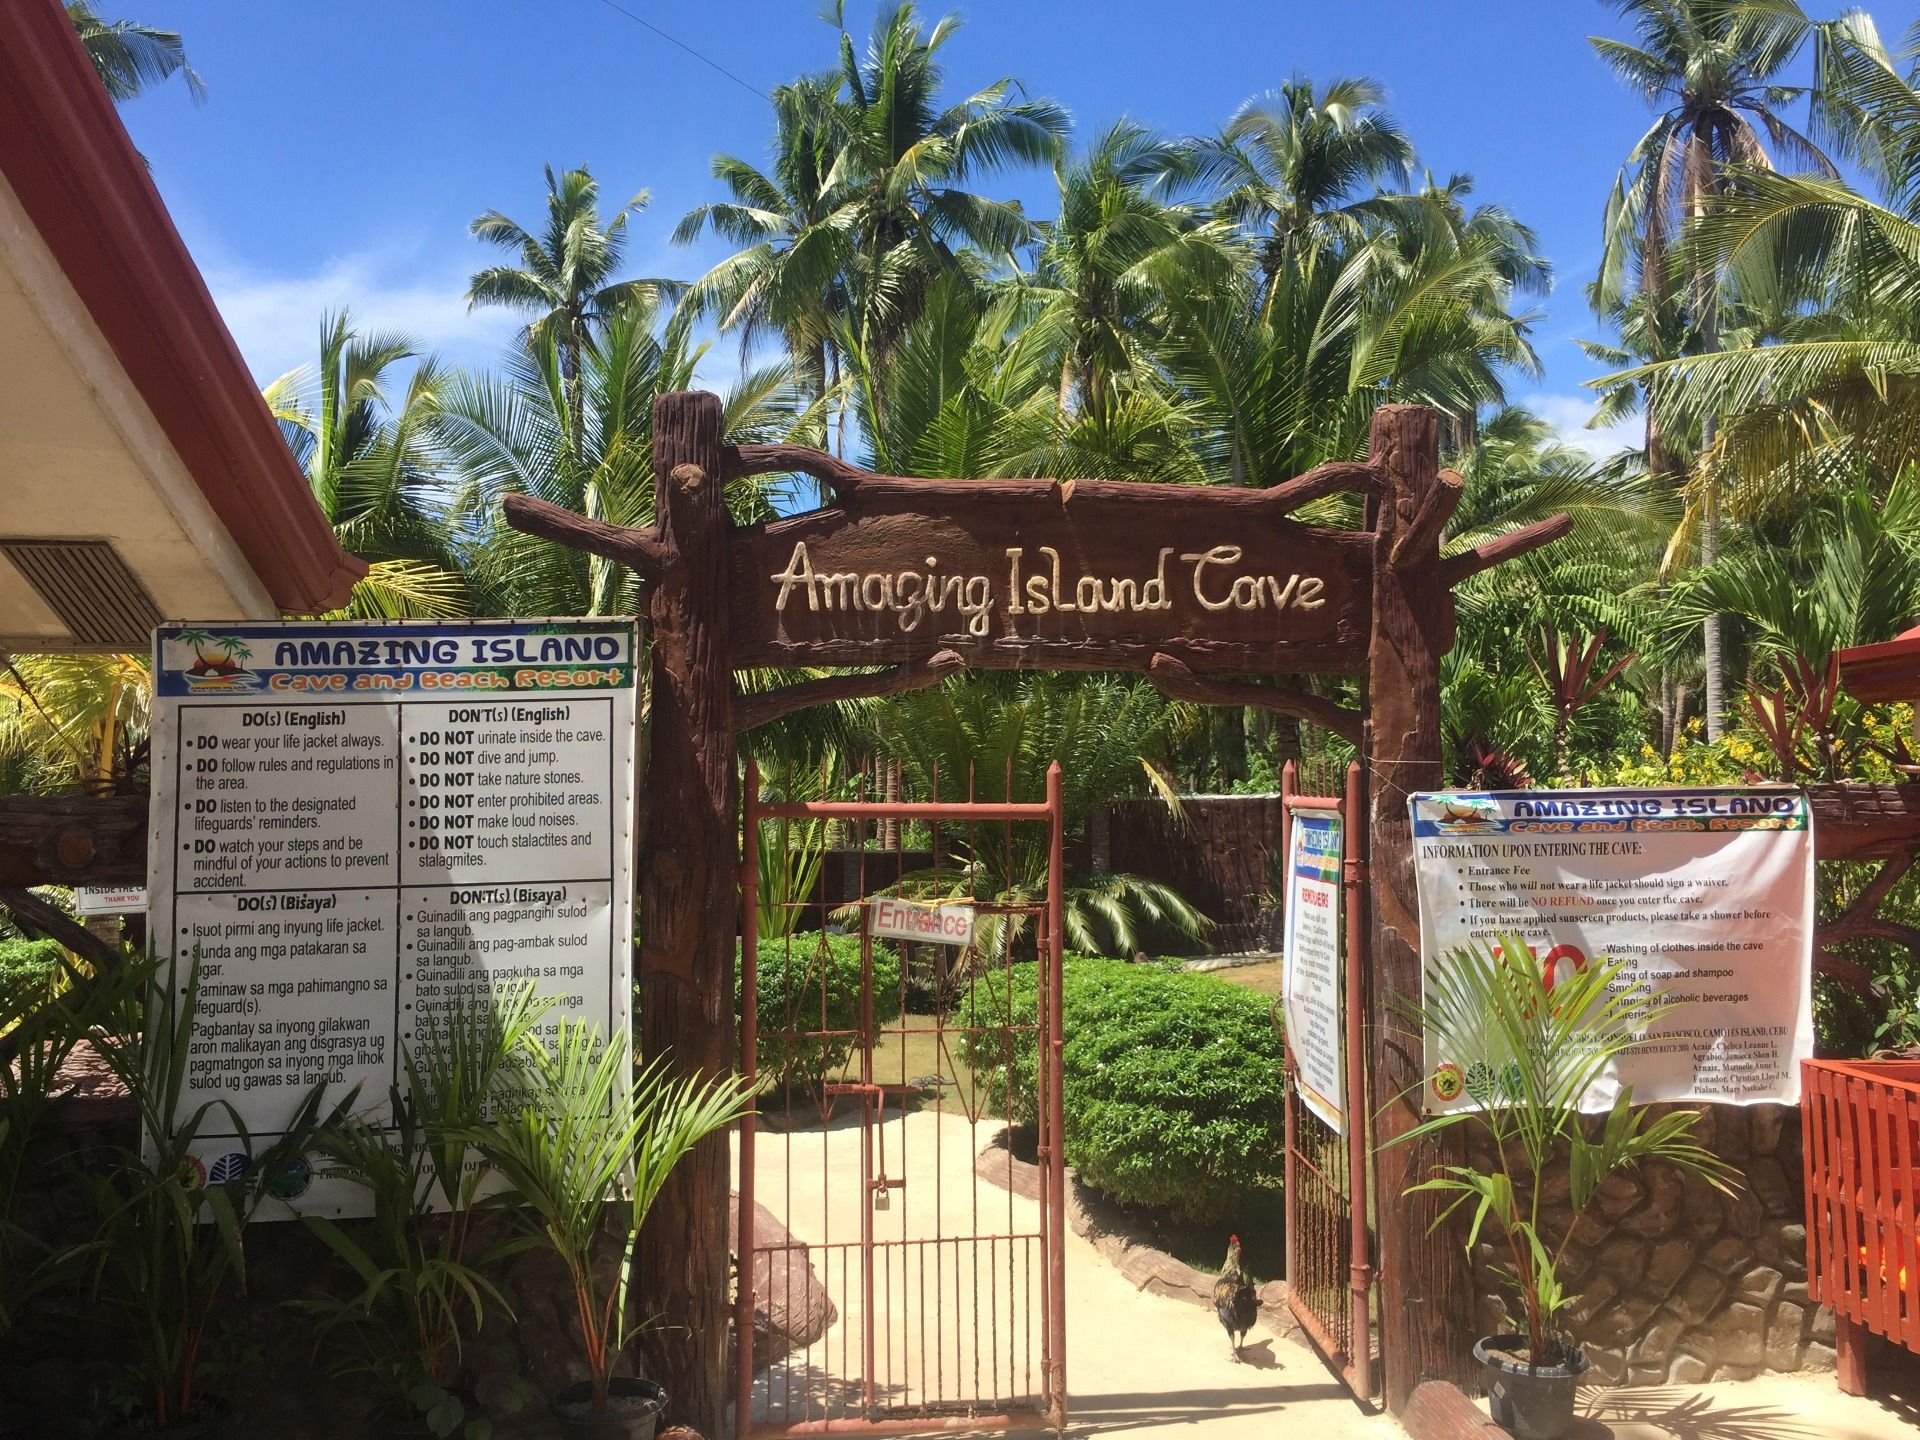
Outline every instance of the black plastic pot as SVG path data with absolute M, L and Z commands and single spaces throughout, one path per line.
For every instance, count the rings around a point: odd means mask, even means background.
M 214 1440 L 226 1432 L 231 1411 L 224 1401 L 210 1400 L 204 1403 L 192 1418 L 160 1428 L 143 1426 L 125 1429 L 121 1433 L 123 1440 Z
M 597 1413 L 591 1409 L 593 1390 L 590 1382 L 579 1382 L 565 1388 L 553 1398 L 551 1409 L 565 1436 L 606 1440 L 652 1440 L 669 1397 L 665 1389 L 654 1381 L 617 1376 L 609 1381 L 607 1410 Z
M 1560 1440 L 1571 1430 L 1574 1416 L 1576 1386 L 1590 1363 L 1584 1353 L 1575 1347 L 1564 1364 L 1533 1366 L 1526 1361 L 1527 1338 L 1513 1333 L 1485 1337 L 1474 1345 L 1474 1357 L 1483 1365 L 1492 1420 L 1519 1440 Z

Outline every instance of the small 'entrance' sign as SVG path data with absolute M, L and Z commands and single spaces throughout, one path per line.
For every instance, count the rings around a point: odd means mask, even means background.
M 888 938 L 964 948 L 971 943 L 975 918 L 974 906 L 962 904 L 925 904 L 889 897 L 873 900 L 868 911 L 868 931 L 873 938 Z

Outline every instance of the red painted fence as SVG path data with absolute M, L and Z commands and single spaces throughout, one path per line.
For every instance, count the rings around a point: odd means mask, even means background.
M 1920 1061 L 1856 1061 L 1814 1060 L 1802 1063 L 1809 1297 L 1835 1309 L 1840 1388 L 1860 1395 L 1865 1389 L 1865 1335 L 1869 1330 L 1920 1353 L 1920 1237 L 1917 1210 L 1920 1188 Z

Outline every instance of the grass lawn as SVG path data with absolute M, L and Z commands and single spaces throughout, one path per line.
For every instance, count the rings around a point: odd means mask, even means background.
M 1216 978 L 1254 990 L 1264 995 L 1277 998 L 1281 993 L 1283 975 L 1280 961 L 1276 959 L 1256 964 L 1226 968 L 1206 972 Z
M 876 1040 L 872 1071 L 875 1082 L 890 1087 L 925 1081 L 937 1075 L 944 1082 L 937 1088 L 923 1084 L 921 1105 L 932 1104 L 950 1113 L 990 1118 L 994 1110 L 982 1084 L 960 1056 L 965 1031 L 955 1027 L 961 1016 L 952 1016 L 942 1025 L 933 1015 L 907 1012 L 883 1027 Z
M 906 1086 L 906 1109 L 915 1110 L 931 1105 L 950 1113 L 992 1119 L 995 1108 L 987 1103 L 984 1087 L 960 1055 L 964 1031 L 956 1026 L 960 1017 L 951 1017 L 938 1029 L 935 1015 L 909 1012 L 884 1025 L 875 1039 L 872 1074 L 875 1082 L 887 1088 L 887 1105 L 890 1112 L 898 1114 L 901 1087 Z M 859 1056 L 856 1050 L 837 1080 L 844 1084 L 858 1079 Z M 769 1088 L 763 1093 L 762 1112 L 777 1110 L 780 1104 Z M 800 1103 L 809 1108 L 817 1102 L 810 1098 Z M 944 1083 L 929 1083 L 936 1076 Z

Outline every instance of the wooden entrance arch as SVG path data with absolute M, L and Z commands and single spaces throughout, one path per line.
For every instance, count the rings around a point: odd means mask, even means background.
M 1407 795 L 1442 784 L 1438 663 L 1454 639 L 1453 584 L 1565 534 L 1571 522 L 1556 516 L 1454 556 L 1441 555 L 1442 532 L 1461 496 L 1460 477 L 1438 469 L 1436 415 L 1422 407 L 1384 406 L 1374 414 L 1367 461 L 1333 463 L 1268 488 L 1182 487 L 1089 481 L 919 479 L 873 475 L 809 448 L 725 443 L 718 397 L 698 392 L 661 395 L 654 409 L 655 524 L 622 529 L 524 496 L 506 499 L 516 529 L 629 565 L 647 585 L 651 626 L 651 731 L 640 812 L 642 1054 L 669 1053 L 688 1072 L 722 1073 L 734 1064 L 733 972 L 739 855 L 736 734 L 816 703 L 919 689 L 965 667 L 1143 670 L 1165 694 L 1203 704 L 1252 705 L 1312 720 L 1359 743 L 1368 772 L 1373 967 L 1368 1045 L 1375 1095 L 1404 1098 L 1419 1081 L 1420 1049 L 1394 1002 L 1419 995 L 1420 963 Z M 675 1396 L 675 1418 L 717 1438 L 726 1425 L 729 1148 L 716 1137 L 675 1172 L 641 1239 L 637 1291 L 677 1323 L 653 1338 L 652 1369 Z M 1473 1294 L 1461 1246 L 1426 1238 L 1437 1207 L 1428 1196 L 1397 1197 L 1442 1154 L 1433 1144 L 1394 1146 L 1376 1157 L 1386 1403 L 1398 1412 L 1421 1380 L 1458 1377 L 1468 1361 Z M 723 506 L 729 480 L 786 471 L 819 478 L 835 502 L 815 512 L 736 529 Z M 738 696 L 733 671 L 771 665 L 881 665 L 894 668 Z M 1363 676 L 1364 714 L 1308 694 L 1231 676 L 1343 673 Z M 1365 497 L 1364 527 L 1337 531 L 1290 518 L 1307 502 L 1339 492 Z M 1375 1119 L 1379 1141 L 1404 1133 L 1418 1118 L 1405 1098 L 1387 1101 Z

